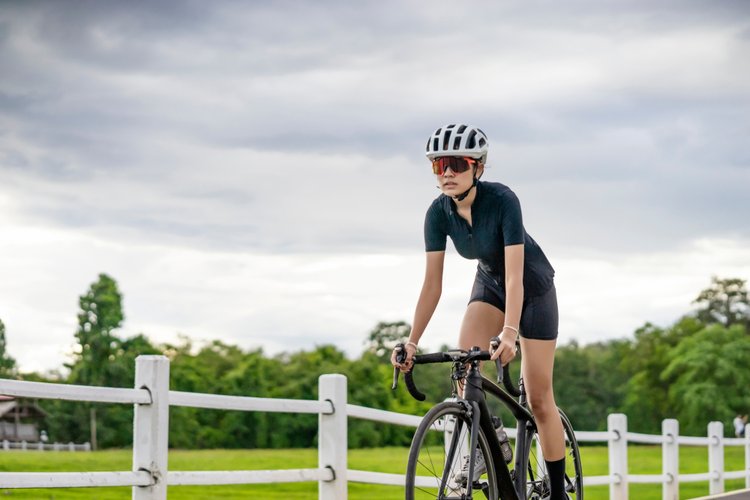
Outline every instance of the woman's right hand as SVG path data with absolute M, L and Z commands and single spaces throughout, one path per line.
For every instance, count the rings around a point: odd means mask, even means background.
M 391 362 L 393 366 L 399 369 L 404 373 L 410 371 L 413 365 L 413 357 L 417 349 L 415 343 L 408 343 L 403 345 L 402 349 L 403 348 L 406 354 L 405 360 L 401 363 L 397 360 L 398 348 L 394 348 L 391 358 Z

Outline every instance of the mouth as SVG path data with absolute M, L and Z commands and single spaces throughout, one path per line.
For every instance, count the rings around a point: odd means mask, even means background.
M 456 187 L 457 185 L 456 183 L 452 182 L 447 182 L 443 183 L 443 185 L 444 188 Z

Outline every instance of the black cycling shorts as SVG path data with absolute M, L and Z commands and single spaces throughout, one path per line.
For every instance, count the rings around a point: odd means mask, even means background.
M 540 296 L 525 298 L 522 309 L 519 332 L 521 336 L 527 339 L 550 340 L 556 339 L 558 335 L 559 316 L 555 286 L 553 284 L 549 290 Z M 477 276 L 474 283 L 469 303 L 476 301 L 487 303 L 505 312 L 505 289 L 497 284 L 489 284 Z

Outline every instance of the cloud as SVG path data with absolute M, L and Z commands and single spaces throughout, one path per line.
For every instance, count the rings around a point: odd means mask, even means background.
M 463 120 L 483 127 L 492 142 L 486 179 L 510 184 L 522 201 L 526 227 L 560 269 L 560 288 L 570 274 L 589 273 L 578 256 L 593 255 L 589 269 L 614 276 L 626 261 L 645 277 L 635 260 L 659 256 L 660 262 L 692 266 L 696 256 L 743 246 L 748 240 L 750 161 L 747 151 L 750 71 L 745 63 L 750 45 L 747 2 L 578 2 L 491 3 L 459 6 L 452 2 L 276 2 L 269 4 L 222 2 L 162 2 L 143 4 L 67 1 L 8 3 L 0 13 L 0 201 L 6 256 L 5 283 L 27 283 L 24 289 L 7 285 L 0 301 L 9 305 L 15 329 L 44 345 L 42 331 L 70 332 L 74 301 L 98 272 L 109 269 L 124 281 L 129 300 L 163 303 L 169 314 L 136 313 L 132 324 L 166 337 L 180 330 L 209 335 L 215 328 L 231 339 L 242 339 L 240 325 L 251 323 L 293 338 L 303 328 L 280 321 L 291 307 L 308 312 L 307 335 L 349 343 L 345 334 L 331 332 L 329 311 L 353 331 L 376 321 L 376 310 L 409 319 L 411 302 L 403 295 L 397 308 L 379 299 L 363 320 L 356 315 L 369 304 L 339 276 L 360 276 L 371 299 L 402 279 L 420 281 L 423 215 L 437 191 L 422 152 L 427 135 L 439 125 Z M 577 332 L 592 310 L 614 310 L 576 286 Z M 258 282 L 279 296 L 267 309 L 259 308 L 269 296 L 239 284 L 219 264 L 224 261 L 246 282 Z M 439 323 L 455 325 L 464 304 L 464 287 L 459 286 Z M 216 300 L 235 310 L 240 296 L 254 305 L 245 316 L 200 305 Z M 717 258 L 714 266 L 741 277 L 745 269 L 735 257 Z M 326 267 L 307 285 L 296 288 L 305 266 Z M 472 263 L 457 264 L 454 284 L 471 280 Z M 620 324 L 631 324 L 639 314 L 635 307 L 622 309 Z M 715 272 L 703 257 L 695 272 L 707 276 Z M 378 256 L 399 261 L 366 269 Z M 201 269 L 193 282 L 187 279 L 191 269 Z M 673 272 L 666 282 L 683 284 Z M 313 288 L 330 279 L 336 286 Z M 644 286 L 623 278 L 623 286 Z M 275 278 L 266 270 L 285 269 Z M 56 277 L 49 282 L 36 269 Z M 23 276 L 32 269 L 36 282 Z
M 424 259 L 420 252 L 334 253 L 287 253 L 190 248 L 180 244 L 156 244 L 143 240 L 120 244 L 81 232 L 8 224 L 5 215 L 0 241 L 5 257 L 0 263 L 0 275 L 13 278 L 0 281 L 0 316 L 6 324 L 9 350 L 25 370 L 42 370 L 61 366 L 73 349 L 78 299 L 102 271 L 116 279 L 124 297 L 125 321 L 121 336 L 145 333 L 156 342 L 177 342 L 180 333 L 199 341 L 218 339 L 250 349 L 261 347 L 268 353 L 310 348 L 330 342 L 354 357 L 360 353 L 368 331 L 379 321 L 411 320 L 421 281 Z M 641 252 L 618 257 L 589 250 L 570 258 L 553 253 L 561 315 L 560 342 L 591 342 L 626 336 L 647 321 L 666 326 L 691 309 L 691 302 L 700 290 L 710 285 L 710 275 L 750 277 L 750 247 L 747 241 L 700 240 L 679 252 Z M 461 258 L 449 250 L 442 301 L 421 343 L 431 349 L 444 344 L 454 345 L 473 279 L 475 263 Z M 5 199 L 0 204 L 6 214 L 13 209 Z

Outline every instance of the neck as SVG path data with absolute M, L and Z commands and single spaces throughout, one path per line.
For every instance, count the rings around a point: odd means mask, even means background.
M 458 208 L 467 208 L 471 206 L 476 198 L 477 192 L 477 186 L 473 186 L 466 197 L 460 201 L 453 197 L 452 199 Z

